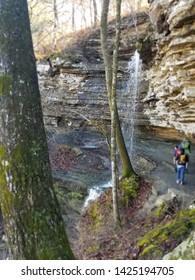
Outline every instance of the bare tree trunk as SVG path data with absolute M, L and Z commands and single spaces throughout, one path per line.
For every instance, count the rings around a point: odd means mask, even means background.
M 109 0 L 104 0 L 102 4 L 101 23 L 100 27 L 101 29 L 101 43 L 103 56 L 104 60 L 105 68 L 106 82 L 108 97 L 110 109 L 111 111 L 111 104 L 112 84 L 112 75 L 113 71 L 112 66 L 112 58 L 109 51 L 109 47 L 107 41 L 107 28 L 108 16 L 109 4 Z M 135 173 L 131 164 L 125 144 L 121 129 L 119 117 L 118 113 L 117 104 L 116 105 L 116 138 L 118 150 L 119 152 L 123 167 L 123 176 L 125 177 L 129 177 L 135 175 Z
M 57 34 L 58 24 L 59 26 L 58 21 L 58 16 L 57 5 L 56 0 L 53 0 L 53 6 L 54 20 L 53 35 L 52 50 L 54 50 L 55 51 L 57 47 Z
M 116 23 L 115 27 L 116 29 L 115 44 L 113 54 L 113 66 L 112 73 L 113 71 L 112 80 L 112 85 L 111 106 L 111 152 L 112 174 L 112 181 L 113 203 L 113 211 L 115 223 L 116 225 L 120 225 L 120 220 L 118 204 L 118 197 L 117 193 L 118 187 L 118 173 L 117 169 L 116 148 L 116 114 L 117 110 L 116 101 L 117 83 L 118 61 L 118 55 L 120 36 L 120 24 L 121 20 L 120 16 L 121 0 L 116 0 Z
M 1 0 L 0 9 L 0 111 L 0 127 L 1 131 L 0 136 L 0 204 L 3 215 L 5 231 L 8 241 L 11 259 L 75 259 L 70 247 L 66 235 L 63 221 L 60 209 L 53 187 L 46 138 L 43 121 L 40 96 L 31 36 L 28 14 L 27 1 L 23 0 L 18 1 L 12 0 Z
M 94 23 L 93 24 L 94 28 L 97 27 L 97 5 L 96 0 L 93 0 L 93 4 L 94 14 Z
M 72 28 L 74 31 L 75 27 L 75 5 L 73 1 L 72 3 Z

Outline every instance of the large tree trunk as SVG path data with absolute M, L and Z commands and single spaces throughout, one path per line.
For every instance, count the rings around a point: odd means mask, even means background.
M 27 0 L 14 1 L 16 0 L 1 0 L 0 7 L 0 122 L 0 203 L 3 215 L 5 231 L 8 241 L 9 252 L 12 259 L 73 259 L 74 257 L 68 243 L 60 210 L 53 188 L 45 133 L 42 114 L 40 96 L 37 77 L 28 15 Z
M 101 44 L 104 61 L 105 67 L 106 82 L 108 97 L 110 109 L 111 112 L 111 105 L 112 83 L 112 78 L 113 72 L 112 57 L 109 51 L 109 49 L 107 41 L 107 24 L 108 20 L 109 0 L 104 0 L 102 5 L 101 22 L 100 29 L 101 27 Z M 115 103 L 116 109 L 115 107 L 116 112 L 115 117 L 116 115 L 116 138 L 118 150 L 119 152 L 123 167 L 123 176 L 125 177 L 129 177 L 133 175 L 135 175 L 135 173 L 131 164 L 125 144 L 121 129 L 119 117 L 118 113 L 117 104 Z

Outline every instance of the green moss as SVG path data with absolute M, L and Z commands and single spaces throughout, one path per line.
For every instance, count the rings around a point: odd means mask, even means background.
M 12 88 L 12 78 L 11 76 L 7 74 L 2 74 L 4 75 L 0 75 L 0 94 L 1 96 L 8 95 L 10 92 Z
M 170 221 L 165 224 L 155 225 L 155 227 L 144 235 L 141 240 L 138 241 L 136 245 L 143 249 L 142 250 L 142 255 L 150 254 L 153 249 L 157 248 L 156 249 L 161 251 L 161 247 L 165 242 L 169 241 L 171 242 L 175 240 L 177 244 L 178 243 L 179 243 L 189 235 L 191 231 L 195 229 L 195 209 L 191 209 L 193 210 L 183 210 L 176 213 L 174 217 L 174 221 Z M 151 242 L 153 245 L 152 250 L 151 249 L 150 251 Z M 153 255 L 155 255 L 156 251 L 157 250 L 154 250 Z
M 134 176 L 133 176 L 129 178 L 126 178 L 120 182 L 119 186 L 120 190 L 122 193 L 122 204 L 128 206 L 130 201 L 136 197 L 137 196 L 138 182 L 138 177 Z
M 159 206 L 155 214 L 156 218 L 158 218 L 162 216 L 164 216 L 164 215 L 166 212 L 168 208 L 168 205 L 166 203 L 162 203 L 160 206 L 160 208 Z
M 97 200 L 90 205 L 89 206 L 87 211 L 89 219 L 90 225 L 90 231 L 95 233 L 97 234 L 101 228 L 102 226 L 106 221 L 106 220 L 108 209 L 110 213 L 110 209 L 108 205 L 107 207 L 106 204 L 101 205 L 103 204 L 101 202 Z
M 180 237 L 184 236 L 185 236 L 185 235 L 188 231 L 188 227 L 184 225 L 182 225 L 180 226 L 173 231 L 172 234 L 174 236 L 178 236 L 176 237 L 182 236 Z
M 12 206 L 14 202 L 14 197 L 13 192 L 12 194 L 7 186 L 6 173 L 6 171 L 10 165 L 10 163 L 7 158 L 7 154 L 6 150 L 3 145 L 0 145 L 0 202 L 2 209 L 3 215 L 5 212 L 8 217 L 11 212 Z
M 151 241 L 146 237 L 145 236 L 136 244 L 140 247 L 146 245 Z
M 87 249 L 86 247 L 86 250 L 85 250 L 87 254 L 89 253 L 93 253 L 98 251 L 100 249 L 100 245 L 99 244 L 95 244 L 91 246 L 90 245 Z
M 93 219 L 97 219 L 99 216 L 99 210 L 100 204 L 97 202 L 95 202 L 91 207 L 89 212 L 89 216 Z
M 109 208 L 113 205 L 111 205 L 111 202 L 112 201 L 108 200 L 105 202 L 105 206 L 108 208 Z
M 73 200 L 71 199 L 76 200 L 83 200 L 84 195 L 80 193 L 76 192 L 70 192 L 67 197 L 67 198 Z
M 136 47 L 136 49 L 139 53 L 142 49 L 143 45 L 143 41 L 140 39 L 141 40 L 137 40 L 135 45 Z
M 45 192 L 48 185 L 42 190 L 39 188 L 42 178 L 36 178 L 41 166 L 42 162 L 37 159 L 32 163 L 31 158 L 32 153 L 37 153 L 36 143 L 29 146 L 26 154 L 22 148 L 24 144 L 18 145 L 17 149 L 12 149 L 11 156 L 7 157 L 6 149 L 0 144 L 0 203 L 4 219 L 5 232 L 9 238 L 9 248 L 12 253 L 14 258 L 37 259 L 56 259 L 58 252 L 64 248 L 64 244 L 66 241 L 64 235 L 64 225 L 60 221 L 60 215 L 58 211 L 58 204 L 51 201 L 51 196 L 46 197 L 40 193 L 38 196 L 42 197 L 44 201 L 37 205 L 36 193 L 40 191 Z M 18 240 L 15 243 L 15 227 L 17 227 Z M 54 237 L 59 235 L 61 239 L 57 238 L 52 240 L 51 244 L 48 243 L 48 239 L 50 240 Z M 56 225 L 56 229 L 53 229 L 52 218 Z M 50 209 L 47 205 L 50 205 L 50 200 L 54 207 Z M 17 246 L 21 249 L 20 253 L 16 250 Z M 22 238 L 24 233 L 25 231 L 25 239 Z M 10 227 L 10 221 L 12 221 L 12 225 Z M 43 180 L 45 175 L 42 174 Z M 48 202 L 45 203 L 46 198 Z M 63 256 L 65 253 L 61 252 Z M 47 229 L 51 229 L 51 232 Z
M 147 247 L 142 251 L 142 256 L 146 254 L 148 254 L 156 250 L 157 246 L 153 244 L 152 244 Z
M 154 247 L 154 250 L 150 252 L 152 254 L 152 258 L 155 259 L 162 259 L 164 254 L 163 250 L 159 249 L 161 248 L 156 247 L 155 249 Z
M 52 250 L 49 248 L 46 249 L 48 250 L 37 250 L 36 253 L 36 257 L 37 255 L 36 259 L 39 260 L 51 260 L 55 259 L 56 256 L 53 254 L 53 250 Z
M 6 159 L 6 156 L 7 154 L 6 150 L 3 145 L 0 145 L 0 157 L 1 161 Z

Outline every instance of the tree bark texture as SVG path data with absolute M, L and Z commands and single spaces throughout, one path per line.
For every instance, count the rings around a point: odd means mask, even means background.
M 0 203 L 3 215 L 5 231 L 8 241 L 8 243 L 11 259 L 75 259 L 69 245 L 65 231 L 62 217 L 59 206 L 53 187 L 46 138 L 43 121 L 40 96 L 31 36 L 27 5 L 27 0 L 1 0 L 0 5 L 0 118 Z
M 117 107 L 116 103 L 117 89 L 117 84 L 118 62 L 118 54 L 120 38 L 120 24 L 121 20 L 120 13 L 121 4 L 121 0 L 116 0 L 116 32 L 114 48 L 113 53 L 113 60 L 112 79 L 112 83 L 111 104 L 111 152 L 112 174 L 112 181 L 113 185 L 112 189 L 113 195 L 113 210 L 115 223 L 116 225 L 120 225 L 120 220 L 118 204 L 118 175 L 116 153 L 116 117 Z

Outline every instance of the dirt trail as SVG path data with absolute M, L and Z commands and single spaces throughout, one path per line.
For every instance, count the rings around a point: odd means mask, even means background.
M 192 144 L 189 166 L 189 172 L 185 176 L 185 181 L 184 186 L 180 187 L 176 182 L 176 173 L 172 162 L 173 152 L 174 146 L 180 143 L 174 142 L 163 142 L 151 140 L 139 140 L 136 144 L 136 151 L 137 153 L 147 157 L 156 163 L 156 167 L 149 175 L 150 178 L 154 180 L 154 185 L 158 196 L 167 194 L 167 192 L 171 190 L 175 193 L 183 197 L 183 202 L 187 205 L 195 199 L 195 146 Z

